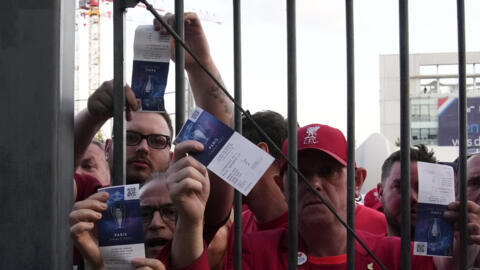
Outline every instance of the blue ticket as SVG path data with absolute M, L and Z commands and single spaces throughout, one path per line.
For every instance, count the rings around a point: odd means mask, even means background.
M 450 202 L 454 201 L 454 178 L 453 169 L 449 166 L 437 164 L 421 162 L 417 162 L 418 168 L 418 203 L 416 207 L 416 221 L 414 247 L 414 254 L 428 256 L 452 256 L 453 252 L 453 244 L 454 230 L 452 222 L 444 219 L 443 214 Z
M 118 186 L 99 189 L 99 191 L 108 192 L 110 196 L 107 202 L 107 210 L 102 213 L 102 217 L 98 224 L 98 239 L 100 248 L 106 269 L 131 269 L 131 259 L 137 257 L 145 257 L 144 243 L 142 227 L 142 219 L 139 201 L 139 184 Z
M 134 92 L 141 111 L 165 111 L 164 97 L 167 81 L 169 68 L 170 54 L 170 36 L 162 36 L 154 30 L 152 25 L 143 25 L 137 27 L 135 32 L 134 49 L 134 57 L 132 75 L 132 89 Z
M 201 142 L 204 146 L 204 151 L 190 154 L 218 176 L 246 196 L 272 163 L 274 159 L 268 154 L 207 112 L 197 106 L 175 139 L 174 145 L 186 140 L 195 140 Z

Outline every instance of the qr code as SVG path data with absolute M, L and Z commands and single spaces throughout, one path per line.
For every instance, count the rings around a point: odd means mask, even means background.
M 203 110 L 197 107 L 192 113 L 189 119 L 193 122 L 197 122 L 196 121 L 199 117 L 203 111 Z
M 415 242 L 414 245 L 414 254 L 419 255 L 427 255 L 427 243 L 425 242 Z
M 125 186 L 125 200 L 129 200 L 138 199 L 138 185 L 127 185 L 129 186 Z

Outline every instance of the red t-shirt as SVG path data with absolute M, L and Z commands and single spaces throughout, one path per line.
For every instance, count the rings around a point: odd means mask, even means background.
M 384 214 L 380 212 L 364 206 L 360 204 L 356 204 L 355 215 L 355 229 L 365 231 L 374 234 L 382 235 L 386 235 L 387 231 L 387 223 Z M 275 229 L 289 226 L 288 225 L 288 212 L 269 222 L 265 223 L 257 223 L 252 212 L 248 208 L 242 212 L 242 233 L 244 234 L 259 231 Z
M 380 212 L 360 204 L 356 204 L 355 215 L 355 230 L 360 230 L 368 232 L 373 234 L 380 235 L 386 235 L 387 231 L 387 224 L 386 219 L 384 214 Z
M 259 223 L 255 220 L 253 212 L 247 208 L 247 209 L 242 212 L 242 234 L 245 234 L 253 232 L 273 229 L 287 227 L 288 223 L 288 212 L 286 212 L 275 219 L 271 221 L 264 223 Z
M 286 228 L 288 224 L 288 212 L 286 212 L 280 216 L 273 220 L 265 223 L 257 223 L 252 212 L 248 208 L 244 208 L 244 210 L 242 213 L 242 235 L 260 231 L 276 229 L 281 228 Z M 228 238 L 227 246 L 224 255 L 223 264 L 233 263 L 233 256 L 230 255 L 233 254 L 234 242 L 234 226 L 232 225 L 229 231 Z M 231 262 L 226 262 L 226 260 L 231 260 Z
M 281 270 L 288 269 L 288 233 L 286 228 L 280 229 L 251 233 L 242 237 L 242 270 L 278 269 Z M 400 270 L 400 238 L 396 237 L 387 237 L 375 235 L 366 232 L 358 231 L 357 234 L 379 259 L 387 269 Z M 346 269 L 346 256 L 343 254 L 338 256 L 324 257 L 314 257 L 305 255 L 305 248 L 300 240 L 299 245 L 299 261 L 303 261 L 297 269 L 326 270 Z M 379 265 L 374 261 L 360 245 L 356 242 L 355 263 L 355 269 L 380 269 Z M 435 269 L 432 257 L 418 256 L 412 256 L 412 269 L 419 269 L 424 270 Z M 222 270 L 233 270 L 233 259 L 227 259 L 228 263 L 223 265 Z

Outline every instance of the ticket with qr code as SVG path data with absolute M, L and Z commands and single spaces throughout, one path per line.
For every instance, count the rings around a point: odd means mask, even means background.
M 204 146 L 204 151 L 190 154 L 218 176 L 246 196 L 272 163 L 274 158 L 238 133 L 233 130 L 224 124 L 209 113 L 198 107 L 196 107 L 187 121 L 175 139 L 174 145 L 186 140 L 195 140 L 201 142 Z
M 131 260 L 138 257 L 145 257 L 145 253 L 142 226 L 142 219 L 139 201 L 139 184 L 108 187 L 99 189 L 98 192 L 109 192 L 109 197 L 107 204 L 107 210 L 102 213 L 102 217 L 98 224 L 98 236 L 99 246 L 106 269 L 132 269 Z
M 165 111 L 164 96 L 168 76 L 170 56 L 170 36 L 166 35 L 160 35 L 159 32 L 155 31 L 153 25 L 141 25 L 136 28 L 134 40 L 134 56 L 132 74 L 132 89 L 134 92 L 141 111 Z
M 444 256 L 451 257 L 453 253 L 453 239 L 454 235 L 453 224 L 449 221 L 443 218 L 443 214 L 449 203 L 455 201 L 454 192 L 454 175 L 452 167 L 445 165 L 421 162 L 417 162 L 418 166 L 418 203 L 416 207 L 416 217 L 414 248 L 414 255 L 435 256 Z

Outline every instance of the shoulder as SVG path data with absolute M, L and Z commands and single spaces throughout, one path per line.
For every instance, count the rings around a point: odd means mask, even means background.
M 285 245 L 287 237 L 286 234 L 287 230 L 284 228 L 281 229 L 258 231 L 242 235 L 242 269 L 278 269 L 283 262 L 279 260 L 281 252 L 289 247 Z M 233 254 L 232 250 L 227 250 L 223 263 L 222 269 L 233 269 Z M 228 249 L 232 248 L 234 247 L 229 245 Z M 233 233 L 229 236 L 233 238 Z
M 288 227 L 288 213 L 286 210 L 286 212 L 274 219 L 268 222 L 262 223 L 256 223 L 258 230 L 262 231 L 265 230 L 271 230 L 284 228 Z
M 385 219 L 385 215 L 383 213 L 373 209 L 365 206 L 361 204 L 356 204 L 356 217 L 362 217 L 366 216 L 370 218 L 381 219 Z
M 356 220 L 355 219 L 356 229 L 370 232 L 375 234 L 384 235 L 387 233 L 387 224 L 386 219 L 384 214 L 376 210 L 364 206 L 358 203 L 356 206 L 355 216 Z

